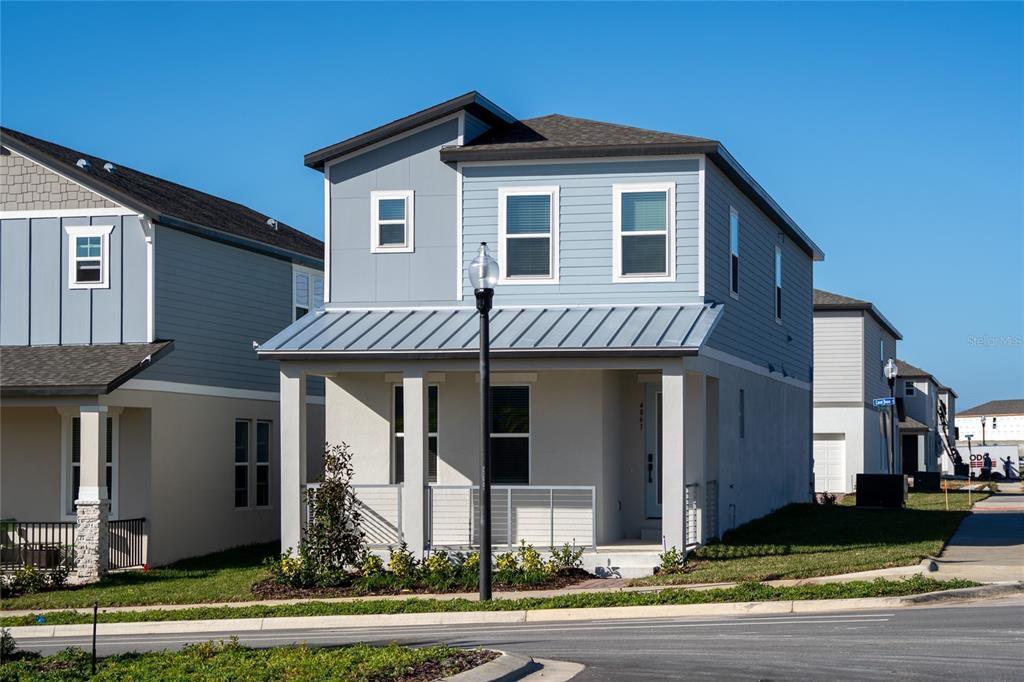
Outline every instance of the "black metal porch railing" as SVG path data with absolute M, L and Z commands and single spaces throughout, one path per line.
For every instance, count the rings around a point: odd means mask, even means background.
M 111 520 L 109 523 L 108 560 L 108 567 L 113 570 L 143 567 L 146 562 L 146 547 L 145 518 Z
M 12 571 L 29 564 L 41 569 L 52 569 L 60 567 L 73 568 L 75 559 L 74 555 L 76 522 L 22 522 L 11 520 L 1 520 L 0 525 L 0 570 Z

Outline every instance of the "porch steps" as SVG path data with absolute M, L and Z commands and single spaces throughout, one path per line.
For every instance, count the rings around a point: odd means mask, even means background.
M 603 551 L 599 548 L 596 552 L 587 552 L 582 556 L 584 569 L 602 578 L 637 578 L 649 576 L 654 574 L 654 569 L 660 564 L 659 551 Z

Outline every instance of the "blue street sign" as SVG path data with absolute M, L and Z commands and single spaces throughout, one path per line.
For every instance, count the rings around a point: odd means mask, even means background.
M 873 405 L 876 407 L 893 406 L 895 401 L 893 397 L 886 397 L 882 398 L 877 398 L 873 399 Z

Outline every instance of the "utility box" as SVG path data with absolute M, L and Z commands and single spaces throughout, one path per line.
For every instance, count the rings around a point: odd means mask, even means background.
M 887 508 L 899 509 L 905 507 L 907 495 L 907 478 L 902 474 L 856 474 L 856 507 Z
M 936 492 L 940 491 L 940 484 L 941 476 L 940 472 L 918 471 L 913 474 L 913 490 L 917 492 Z

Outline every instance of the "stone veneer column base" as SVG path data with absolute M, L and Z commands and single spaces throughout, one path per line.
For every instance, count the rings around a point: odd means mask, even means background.
M 109 556 L 108 549 L 109 538 L 108 525 L 108 517 L 109 501 L 76 500 L 77 521 L 75 543 L 76 570 L 79 583 L 96 582 L 107 573 Z

